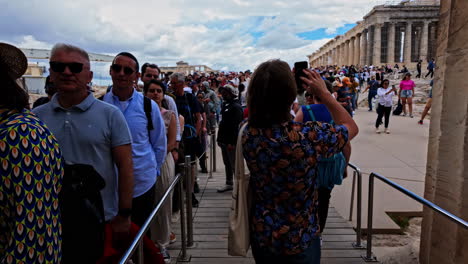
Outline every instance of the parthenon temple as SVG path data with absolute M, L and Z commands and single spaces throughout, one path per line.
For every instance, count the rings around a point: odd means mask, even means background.
M 417 62 L 421 59 L 424 67 L 430 59 L 435 57 L 437 32 L 440 4 L 440 0 L 416 0 L 410 1 L 406 0 L 398 4 L 376 6 L 355 26 L 343 35 L 339 35 L 329 41 L 315 52 L 308 56 L 311 67 L 331 65 L 392 65 L 396 64 L 405 65 L 409 68 L 415 68 Z

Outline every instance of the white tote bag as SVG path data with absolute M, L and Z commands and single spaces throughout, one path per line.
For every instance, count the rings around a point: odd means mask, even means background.
M 236 148 L 235 171 L 235 175 L 234 188 L 232 194 L 232 204 L 229 219 L 228 246 L 228 254 L 232 256 L 246 256 L 250 246 L 249 221 L 249 214 L 251 202 L 251 194 L 249 186 L 250 175 L 245 173 L 245 162 L 242 153 L 242 135 L 247 123 L 245 123 L 239 131 Z

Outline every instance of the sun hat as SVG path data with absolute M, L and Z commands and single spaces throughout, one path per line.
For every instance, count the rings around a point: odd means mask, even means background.
M 223 86 L 221 89 L 225 89 L 230 92 L 230 93 L 236 97 L 238 96 L 238 89 L 233 86 L 228 84 L 228 85 Z
M 335 80 L 332 84 L 333 87 L 342 87 L 342 84 L 340 82 L 336 81 Z
M 351 82 L 349 77 L 346 77 L 342 79 L 342 83 L 346 84 L 347 86 L 351 85 Z
M 0 43 L 0 69 L 5 70 L 10 77 L 15 80 L 21 77 L 26 71 L 28 66 L 27 59 L 25 55 L 21 50 L 14 46 L 6 43 Z

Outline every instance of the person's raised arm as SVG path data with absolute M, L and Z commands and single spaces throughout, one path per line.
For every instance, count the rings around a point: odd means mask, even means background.
M 302 81 L 307 85 L 307 90 L 311 93 L 317 96 L 328 109 L 330 112 L 335 123 L 339 125 L 344 125 L 348 130 L 348 141 L 355 137 L 358 133 L 358 127 L 355 122 L 350 115 L 332 96 L 327 89 L 324 81 L 317 72 L 306 69 L 304 71 L 307 77 L 301 77 Z
M 294 119 L 295 122 L 303 122 L 304 117 L 303 114 L 302 107 L 299 107 L 299 109 Z

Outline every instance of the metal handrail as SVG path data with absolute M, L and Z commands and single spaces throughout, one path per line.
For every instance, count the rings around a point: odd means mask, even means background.
M 354 163 L 348 162 L 348 166 L 353 169 L 353 178 L 351 198 L 350 212 L 349 221 L 352 221 L 354 197 L 355 181 L 357 176 L 357 202 L 356 206 L 357 210 L 356 231 L 356 242 L 353 243 L 353 247 L 357 249 L 361 249 L 366 247 L 361 244 L 361 239 L 362 229 L 361 225 L 362 213 L 362 174 L 360 168 L 353 164 Z
M 372 256 L 372 234 L 373 208 L 374 178 L 378 179 L 416 201 L 424 205 L 433 210 L 446 217 L 451 221 L 456 223 L 462 226 L 466 229 L 468 229 L 468 222 L 452 214 L 441 208 L 435 204 L 419 196 L 405 188 L 377 173 L 372 172 L 369 177 L 369 189 L 368 212 L 368 217 L 367 240 L 367 248 L 366 255 L 361 257 L 367 262 L 373 262 L 377 261 L 375 256 Z

